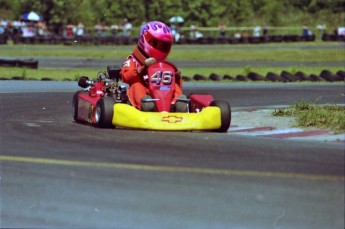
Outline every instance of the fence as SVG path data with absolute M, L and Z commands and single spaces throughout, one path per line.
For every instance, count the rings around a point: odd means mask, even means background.
M 179 38 L 174 41 L 178 44 L 247 44 L 245 43 L 254 44 L 276 42 L 312 42 L 318 39 L 325 41 L 345 41 L 345 36 L 332 33 L 326 33 L 326 31 L 318 31 L 315 33 L 307 33 L 302 28 L 292 27 L 274 27 L 264 28 L 255 34 L 254 27 L 229 27 L 225 29 L 225 35 L 221 36 L 219 28 L 215 27 L 203 27 L 195 28 L 183 27 L 179 29 Z M 82 36 L 75 36 L 53 35 L 53 34 L 42 36 L 25 37 L 19 36 L 12 36 L 12 37 L 5 33 L 0 35 L 0 44 L 7 44 L 8 40 L 12 40 L 14 44 L 58 44 L 71 45 L 75 43 L 86 45 L 130 45 L 138 43 L 137 36 L 140 28 L 133 28 L 129 36 L 124 36 L 121 30 L 104 29 L 102 33 L 98 33 L 94 28 L 85 28 L 85 34 Z

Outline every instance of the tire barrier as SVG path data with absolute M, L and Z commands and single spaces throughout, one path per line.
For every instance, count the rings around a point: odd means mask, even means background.
M 256 81 L 263 82 L 261 81 L 281 82 L 285 83 L 292 82 L 301 82 L 305 81 L 316 82 L 338 82 L 345 81 L 345 70 L 338 70 L 335 74 L 328 70 L 323 70 L 319 75 L 313 74 L 307 74 L 301 71 L 299 71 L 293 74 L 285 70 L 278 74 L 272 72 L 268 72 L 265 77 L 257 73 L 253 72 L 249 72 L 247 75 L 239 74 L 234 77 L 227 74 L 224 75 L 222 79 L 229 81 L 240 81 L 245 82 Z M 200 74 L 196 74 L 191 78 L 187 76 L 184 76 L 184 80 L 185 79 L 189 78 L 188 81 L 192 80 L 199 81 L 203 81 L 207 80 L 207 77 Z M 215 73 L 211 73 L 208 78 L 208 80 L 215 81 L 220 81 L 221 77 Z
M 219 75 L 215 74 L 216 73 L 212 73 L 209 75 L 209 79 L 213 81 L 220 81 L 221 80 Z
M 314 82 L 325 81 L 324 79 L 320 77 L 315 74 L 311 74 L 310 76 L 310 80 Z
M 285 79 L 284 83 L 285 82 L 296 82 L 298 79 L 296 76 L 286 71 L 282 71 L 280 75 L 281 77 Z
M 323 40 L 321 41 L 329 41 L 333 42 L 336 41 L 340 41 L 345 42 L 345 37 L 344 35 L 332 34 L 325 34 L 327 33 L 323 34 L 321 39 Z
M 193 80 L 189 77 L 187 76 L 186 76 L 182 76 L 182 81 L 185 82 Z
M 231 76 L 227 74 L 226 73 L 223 77 L 223 80 L 233 80 L 235 79 Z
M 249 74 L 248 72 L 248 78 L 254 81 L 266 81 L 266 78 L 265 78 L 259 74 L 254 72 L 250 72 Z
M 295 73 L 295 76 L 300 80 L 298 81 L 303 81 L 310 80 L 310 77 L 306 74 L 300 71 L 299 71 Z
M 320 73 L 320 77 L 324 79 L 326 81 L 334 82 L 335 81 L 342 81 L 343 79 L 342 77 L 337 75 L 338 74 L 334 74 L 330 71 L 328 70 L 324 70 Z
M 336 76 L 337 74 L 340 78 L 341 77 L 342 80 L 345 80 L 345 71 L 341 70 L 337 71 Z
M 272 72 L 268 72 L 266 76 L 267 79 L 273 82 L 286 82 L 286 80 L 284 78 L 277 74 Z
M 38 68 L 38 60 L 30 59 L 25 60 L 13 59 L 0 59 L 0 66 L 5 67 L 24 67 L 36 69 Z
M 246 76 L 242 75 L 238 75 L 234 78 L 238 81 L 248 81 L 248 78 Z
M 193 76 L 193 80 L 200 81 L 205 81 L 207 78 L 204 76 L 200 74 L 196 74 Z
M 1 34 L 0 37 L 0 44 L 7 44 L 8 38 L 8 36 L 3 34 Z
M 224 80 L 224 81 L 257 82 L 275 82 L 279 83 L 298 82 L 308 81 L 311 82 L 345 82 L 345 70 L 340 70 L 335 73 L 325 69 L 321 71 L 319 75 L 313 74 L 307 74 L 301 71 L 299 71 L 294 74 L 287 71 L 283 71 L 279 74 L 269 72 L 264 76 L 254 72 L 249 72 L 247 75 L 239 74 L 234 77 L 226 74 L 222 77 L 215 73 L 212 73 L 207 77 L 201 74 L 196 74 L 192 77 L 186 76 L 182 76 L 182 81 L 186 82 L 194 80 L 197 81 L 219 81 Z M 0 77 L 0 80 L 37 80 L 39 79 L 34 79 L 28 78 L 21 76 L 14 76 L 9 78 L 5 77 Z M 44 77 L 40 79 L 42 81 L 54 81 L 54 79 L 48 77 Z M 61 81 L 74 81 L 70 78 L 66 78 Z

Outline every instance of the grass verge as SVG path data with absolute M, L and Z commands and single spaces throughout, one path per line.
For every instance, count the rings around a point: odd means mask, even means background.
M 316 45 L 312 43 L 298 42 L 295 44 L 288 43 L 278 44 L 243 45 L 174 45 L 169 56 L 170 61 L 179 60 L 210 60 L 214 61 L 219 60 L 223 61 L 226 60 L 238 61 L 242 60 L 271 61 L 302 61 L 300 62 L 344 61 L 345 55 L 345 49 L 343 49 L 339 42 L 318 43 L 323 48 L 311 48 Z M 133 51 L 134 45 L 123 46 L 123 45 L 115 46 L 75 45 L 70 46 L 58 45 L 31 45 L 20 44 L 16 45 L 6 45 L 0 47 L 1 52 L 1 56 L 26 58 L 35 57 L 67 57 L 103 59 L 126 59 L 129 54 Z M 340 48 L 333 48 L 336 44 Z
M 292 116 L 296 118 L 296 124 L 301 127 L 316 127 L 325 129 L 329 129 L 335 131 L 335 133 L 345 133 L 345 106 L 340 106 L 335 104 L 319 105 L 306 101 L 300 101 L 288 108 L 280 109 L 273 111 L 273 116 Z M 345 93 L 338 96 L 341 97 L 345 97 Z

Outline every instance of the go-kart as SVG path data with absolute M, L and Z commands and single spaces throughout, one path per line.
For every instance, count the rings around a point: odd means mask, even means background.
M 151 98 L 142 102 L 154 102 L 154 107 L 153 111 L 142 111 L 132 106 L 128 97 L 127 92 L 128 85 L 122 83 L 120 73 L 121 68 L 114 66 L 108 66 L 106 71 L 98 73 L 97 77 L 92 80 L 85 76 L 80 77 L 77 84 L 84 89 L 76 92 L 73 98 L 73 117 L 75 121 L 79 123 L 84 122 L 103 128 L 113 128 L 117 127 L 138 129 L 179 131 L 188 130 L 226 132 L 230 126 L 231 118 L 231 108 L 227 101 L 219 100 L 215 100 L 210 94 L 191 94 L 185 98 L 177 98 L 176 103 L 184 103 L 185 110 L 176 112 L 173 102 L 174 98 L 175 82 L 175 75 L 176 67 L 170 62 L 165 61 L 155 63 L 147 67 L 146 81 Z

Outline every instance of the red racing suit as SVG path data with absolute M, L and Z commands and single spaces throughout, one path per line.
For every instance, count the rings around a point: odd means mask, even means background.
M 140 110 L 141 108 L 141 99 L 148 93 L 148 89 L 143 80 L 142 77 L 138 74 L 137 69 L 143 65 L 145 60 L 148 58 L 139 50 L 138 46 L 136 46 L 133 52 L 127 59 L 124 63 L 121 70 L 120 74 L 123 82 L 129 84 L 129 87 L 127 91 L 131 104 L 135 107 Z M 175 72 L 176 81 L 174 99 L 174 103 L 178 97 L 182 95 L 182 83 L 181 76 Z

